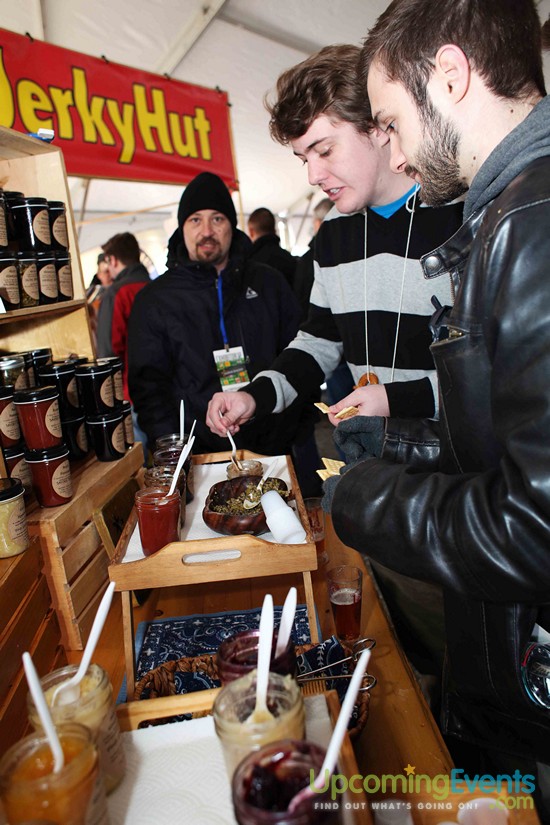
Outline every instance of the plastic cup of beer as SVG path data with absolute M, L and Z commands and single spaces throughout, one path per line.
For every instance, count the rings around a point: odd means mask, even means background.
M 328 554 L 325 548 L 325 525 L 324 512 L 321 505 L 321 497 L 304 498 L 304 503 L 312 533 L 316 546 L 318 565 L 322 566 L 328 563 L 329 559 Z
M 360 637 L 361 625 L 362 581 L 362 571 L 355 566 L 343 565 L 327 571 L 328 591 L 335 625 L 336 635 L 341 642 L 352 643 Z

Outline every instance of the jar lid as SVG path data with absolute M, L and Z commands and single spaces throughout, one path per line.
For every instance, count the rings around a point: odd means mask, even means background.
M 69 417 L 61 419 L 61 425 L 64 426 L 80 424 L 85 421 L 84 415 L 80 416 L 74 417 Z
M 66 249 L 61 249 L 57 250 L 54 250 L 53 253 L 56 259 L 64 260 L 65 259 L 70 260 L 70 254 L 68 250 Z
M 8 398 L 13 396 L 15 388 L 14 385 L 6 385 L 0 387 L 0 399 Z
M 126 400 L 125 399 L 122 403 L 122 411 L 125 413 L 131 412 L 131 405 L 130 401 Z
M 54 262 L 55 258 L 54 253 L 50 250 L 45 251 L 38 251 L 34 253 L 38 261 L 53 260 Z
M 22 261 L 27 260 L 36 261 L 36 253 L 33 251 L 20 251 L 16 253 L 17 259 Z
M 24 445 L 20 444 L 22 445 L 17 445 L 3 448 L 4 456 L 6 460 L 11 460 L 20 457 L 24 455 Z
M 82 377 L 92 376 L 96 374 L 100 375 L 105 374 L 109 374 L 111 371 L 111 366 L 108 364 L 101 364 L 98 362 L 89 362 L 85 364 L 78 364 L 76 367 L 76 375 Z
M 12 190 L 3 190 L 4 197 L 9 200 L 9 199 L 18 198 L 24 198 L 24 193 L 20 191 Z
M 52 354 L 52 352 L 51 348 L 38 348 L 30 351 L 32 356 L 35 357 L 48 354 L 47 355 L 51 358 Z
M 59 393 L 56 387 L 51 385 L 46 385 L 46 386 L 30 388 L 19 390 L 14 394 L 14 403 L 18 404 L 31 403 L 45 400 L 54 399 L 59 397 Z
M 48 202 L 46 198 L 35 196 L 30 196 L 24 198 L 26 205 L 33 206 L 43 206 L 47 207 Z
M 53 200 L 47 200 L 48 207 L 52 209 L 65 209 L 65 204 L 63 201 Z
M 87 356 L 70 356 L 65 359 L 66 364 L 67 362 L 76 366 L 82 364 L 86 364 L 90 362 Z
M 24 488 L 22 482 L 17 478 L 0 478 L 0 501 L 8 501 L 16 497 L 24 492 Z
M 97 359 L 97 363 L 102 364 L 106 363 L 112 367 L 118 367 L 122 368 L 122 359 L 117 356 L 108 356 Z
M 102 425 L 106 423 L 110 423 L 116 421 L 122 421 L 122 411 L 116 411 L 85 418 L 88 425 Z
M 69 451 L 65 444 L 43 449 L 29 450 L 27 449 L 24 451 L 25 459 L 28 463 L 38 462 L 57 459 L 65 457 L 69 455 Z
M 54 361 L 48 364 L 38 366 L 37 370 L 39 376 L 56 376 L 60 374 L 75 373 L 75 364 L 70 362 L 60 361 Z
M 4 250 L 0 251 L 0 261 L 7 262 L 11 261 L 14 262 L 16 261 L 16 254 L 12 251 L 7 250 Z
M 3 356 L 0 357 L 0 368 L 20 367 L 24 367 L 25 363 L 25 360 L 23 356 L 14 354 L 15 355 Z

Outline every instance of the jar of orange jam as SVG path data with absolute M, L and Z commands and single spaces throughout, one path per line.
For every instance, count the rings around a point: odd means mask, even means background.
M 61 825 L 106 825 L 109 821 L 104 787 L 99 774 L 98 755 L 89 731 L 80 724 L 61 725 L 57 730 L 64 757 L 64 767 L 56 774 L 53 770 L 54 764 L 52 752 L 44 734 L 33 734 L 20 740 L 7 751 L 0 763 L 0 795 L 8 822 L 12 825 L 38 820 L 43 820 Z

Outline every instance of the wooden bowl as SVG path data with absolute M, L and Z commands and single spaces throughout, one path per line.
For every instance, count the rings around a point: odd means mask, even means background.
M 216 512 L 212 507 L 224 504 L 232 498 L 236 498 L 245 491 L 249 484 L 257 485 L 259 481 L 258 476 L 241 476 L 233 479 L 219 482 L 213 485 L 208 494 L 202 514 L 204 522 L 213 530 L 224 535 L 235 535 L 246 534 L 259 535 L 268 531 L 265 514 L 262 508 L 258 511 L 247 512 L 242 514 L 224 513 Z M 289 490 L 284 480 L 277 478 L 269 478 L 265 481 L 276 482 L 279 490 Z

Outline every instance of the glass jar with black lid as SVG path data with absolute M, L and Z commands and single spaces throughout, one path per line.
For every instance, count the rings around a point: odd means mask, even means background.
M 55 250 L 67 250 L 69 246 L 68 237 L 65 202 L 61 201 L 53 201 L 47 200 L 51 238 L 51 247 Z
M 24 206 L 24 196 L 23 192 L 17 191 L 7 190 L 3 192 L 5 203 L 5 211 L 7 235 L 8 242 L 7 245 L 9 249 L 17 253 L 20 249 L 18 242 L 13 210 L 13 206 L 18 204 Z
M 70 255 L 67 250 L 58 250 L 54 252 L 55 258 L 55 264 L 57 273 L 58 289 L 58 301 L 72 300 L 74 296 L 71 261 Z
M 80 400 L 76 378 L 76 368 L 74 363 L 63 361 L 53 361 L 47 364 L 39 366 L 37 370 L 40 385 L 54 385 L 57 389 L 59 393 L 59 402 L 61 421 L 75 417 L 83 414 L 82 406 Z
M 7 208 L 6 203 L 5 195 L 2 189 L 0 189 L 0 249 L 7 250 L 8 246 L 7 218 L 6 213 Z
M 51 247 L 51 237 L 47 198 L 37 197 L 24 197 L 22 203 L 20 198 L 15 198 L 11 203 L 11 212 L 13 216 L 15 233 L 19 250 L 39 252 L 50 251 Z
M 51 250 L 45 252 L 36 252 L 37 269 L 39 289 L 39 304 L 44 305 L 58 302 L 58 285 L 55 256 Z
M 104 414 L 113 411 L 115 403 L 111 364 L 97 362 L 97 361 L 76 365 L 76 377 L 80 396 L 86 417 Z
M 39 302 L 39 290 L 37 266 L 36 255 L 32 252 L 18 252 L 16 256 L 17 260 L 18 275 L 20 295 L 20 304 L 21 308 L 28 308 L 38 306 Z
M 5 308 L 9 312 L 13 309 L 19 309 L 21 303 L 21 299 L 19 291 L 19 278 L 17 272 L 17 259 L 12 251 L 0 249 L 0 296 Z

